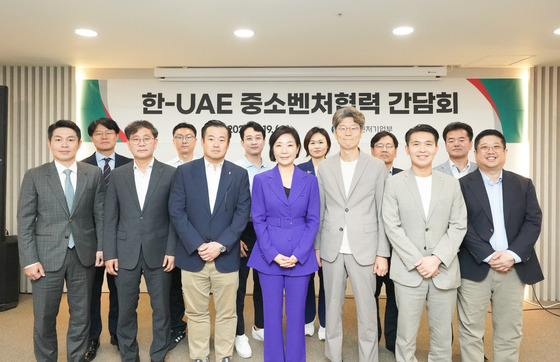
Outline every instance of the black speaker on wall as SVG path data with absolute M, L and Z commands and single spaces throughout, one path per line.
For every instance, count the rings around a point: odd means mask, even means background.
M 12 236 L 6 237 L 6 170 L 7 140 L 7 130 L 8 126 L 7 121 L 8 109 L 8 88 L 5 86 L 0 86 L 0 311 L 2 311 L 16 307 L 19 300 L 19 264 L 17 236 Z

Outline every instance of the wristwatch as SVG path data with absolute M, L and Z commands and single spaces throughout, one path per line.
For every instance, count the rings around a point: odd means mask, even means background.
M 226 246 L 225 246 L 221 244 L 220 245 L 219 249 L 220 253 L 224 253 L 227 249 Z

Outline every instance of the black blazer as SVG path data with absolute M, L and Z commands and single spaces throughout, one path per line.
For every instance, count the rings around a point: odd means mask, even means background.
M 534 186 L 531 180 L 509 171 L 503 170 L 502 177 L 504 219 L 509 246 L 508 249 L 514 252 L 521 258 L 522 262 L 514 264 L 514 268 L 522 282 L 526 284 L 534 284 L 544 279 L 534 247 L 541 231 L 542 213 L 537 198 Z M 467 208 L 468 218 L 468 228 L 458 255 L 460 263 L 461 277 L 475 281 L 482 281 L 486 276 L 490 268 L 483 260 L 495 251 L 488 241 L 494 232 L 493 223 L 489 201 L 481 173 L 478 169 L 459 180 Z
M 115 153 L 115 168 L 119 167 L 128 163 L 132 161 L 132 159 Z M 81 161 L 95 166 L 99 166 L 98 165 L 96 158 L 96 153 L 95 151 L 92 155 L 86 158 Z

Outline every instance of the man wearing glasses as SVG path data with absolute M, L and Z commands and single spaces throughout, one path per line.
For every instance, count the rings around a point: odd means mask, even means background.
M 109 118 L 100 118 L 90 123 L 88 127 L 88 133 L 96 149 L 92 155 L 81 161 L 96 166 L 102 169 L 105 185 L 109 183 L 111 171 L 133 160 L 129 158 L 115 153 L 115 147 L 120 133 L 120 129 L 115 121 Z M 92 292 L 92 298 L 90 310 L 91 325 L 89 332 L 89 343 L 83 359 L 87 362 L 94 360 L 96 356 L 100 344 L 99 340 L 102 329 L 102 320 L 100 312 L 101 306 L 101 297 L 103 281 L 105 273 L 105 266 L 95 268 L 95 275 Z M 118 346 L 117 332 L 118 312 L 118 298 L 117 289 L 113 275 L 107 274 L 107 283 L 109 290 L 109 304 L 108 327 L 110 335 L 110 344 Z
M 170 342 L 170 322 L 169 301 L 171 278 L 171 272 L 174 268 L 175 250 L 177 239 L 175 231 L 169 219 L 167 207 L 171 183 L 175 172 L 174 168 L 155 160 L 153 155 L 158 143 L 157 137 L 158 132 L 149 121 L 134 121 L 125 128 L 129 149 L 134 157 L 134 161 L 113 171 L 105 200 L 104 246 L 105 265 L 109 274 L 116 276 L 116 282 L 119 293 L 118 343 L 122 361 L 139 361 L 139 349 L 136 337 L 138 328 L 136 309 L 138 304 L 141 276 L 144 275 L 152 309 L 153 340 L 150 349 L 150 357 L 152 361 L 163 361 L 168 350 Z
M 186 336 L 186 329 L 187 325 L 183 318 L 185 311 L 185 306 L 182 288 L 181 273 L 181 268 L 174 268 L 172 272 L 172 278 L 170 294 L 171 339 L 170 350 L 175 348 Z M 173 143 L 178 155 L 166 163 L 176 168 L 177 167 L 194 159 L 194 150 L 197 139 L 197 129 L 191 124 L 183 122 L 178 124 L 174 127 L 172 132 L 173 138 Z
M 394 284 L 389 276 L 389 272 L 384 276 L 376 276 L 376 283 L 377 281 L 375 296 L 376 303 L 379 307 L 378 299 L 383 285 L 385 283 L 386 303 L 384 321 L 384 325 L 385 345 L 388 350 L 394 353 L 395 349 L 397 329 L 398 309 L 396 303 L 394 288 Z M 372 156 L 384 161 L 389 176 L 395 175 L 403 170 L 393 167 L 393 162 L 397 155 L 398 141 L 395 135 L 386 131 L 382 131 L 375 134 L 372 138 L 370 144 Z M 381 338 L 382 330 L 380 320 L 378 307 L 377 313 L 378 333 L 378 342 Z M 390 269 L 390 257 L 388 261 Z
M 319 168 L 318 177 L 321 199 L 321 224 L 315 243 L 318 262 L 323 268 L 326 305 L 326 335 L 325 354 L 332 361 L 341 361 L 343 336 L 342 311 L 345 299 L 346 279 L 350 278 L 357 310 L 359 345 L 359 361 L 378 361 L 378 344 L 376 312 L 377 307 L 373 301 L 376 288 L 376 275 L 382 276 L 386 274 L 388 269 L 387 259 L 390 255 L 389 243 L 385 234 L 381 213 L 381 207 L 384 185 L 387 174 L 384 162 L 360 151 L 358 147 L 365 121 L 364 115 L 353 107 L 340 108 L 333 116 L 332 121 L 335 136 L 340 146 L 340 155 L 326 159 Z

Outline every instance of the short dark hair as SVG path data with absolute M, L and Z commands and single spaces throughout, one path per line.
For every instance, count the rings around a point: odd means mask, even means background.
M 355 107 L 350 106 L 348 107 L 343 107 L 338 109 L 335 113 L 332 118 L 332 124 L 334 129 L 336 129 L 341 121 L 345 118 L 349 117 L 353 119 L 355 123 L 357 123 L 360 127 L 360 129 L 363 129 L 365 122 L 365 117 L 362 112 L 358 111 Z
M 140 128 L 146 128 L 150 130 L 154 138 L 157 138 L 158 134 L 158 130 L 154 127 L 152 123 L 146 120 L 139 120 L 133 122 L 126 126 L 125 130 L 124 131 L 127 138 L 129 141 L 133 134 L 137 133 Z
M 436 145 L 439 139 L 439 134 L 437 130 L 433 127 L 427 124 L 419 124 L 414 127 L 410 129 L 406 132 L 405 139 L 406 144 L 408 147 L 410 138 L 413 133 L 424 132 L 430 133 L 434 135 Z
M 75 131 L 76 134 L 79 141 L 81 140 L 81 131 L 77 124 L 72 121 L 68 120 L 60 120 L 52 124 L 48 127 L 48 140 L 51 141 L 53 134 L 54 131 L 59 128 L 69 128 Z
M 90 123 L 88 127 L 88 134 L 91 138 L 97 127 L 97 126 L 101 125 L 105 127 L 110 130 L 113 130 L 117 135 L 120 133 L 120 129 L 117 123 L 112 119 L 103 117 L 95 120 Z
M 192 130 L 196 139 L 197 133 L 197 131 L 194 125 L 185 122 L 181 122 L 174 127 L 172 132 L 172 136 L 174 136 L 176 131 L 179 129 L 186 128 Z
M 272 134 L 269 140 L 269 156 L 272 162 L 276 162 L 276 158 L 275 158 L 273 150 L 275 142 L 277 141 L 279 137 L 285 134 L 291 134 L 295 140 L 298 150 L 297 155 L 296 153 L 296 158 L 299 157 L 299 153 L 301 148 L 301 144 L 299 135 L 297 131 L 293 127 L 286 125 L 282 125 L 277 128 Z
M 493 129 L 487 129 L 482 131 L 475 137 L 474 147 L 476 151 L 477 149 L 481 139 L 486 136 L 495 136 L 499 138 L 500 138 L 502 144 L 505 150 L 506 146 L 506 140 L 504 135 L 500 131 Z
M 206 122 L 202 128 L 201 132 L 203 140 L 206 133 L 207 128 L 212 127 L 221 127 L 226 129 L 227 130 L 228 138 L 228 142 L 230 141 L 231 137 L 231 130 L 224 122 L 217 120 L 208 120 L 210 121 Z
M 442 135 L 445 142 L 446 142 L 448 132 L 456 130 L 465 130 L 467 133 L 470 142 L 471 141 L 473 140 L 473 130 L 471 126 L 465 123 L 461 122 L 452 122 L 447 125 L 444 129 Z
M 386 131 L 380 131 L 373 136 L 370 142 L 370 148 L 374 148 L 376 143 L 379 142 L 380 139 L 385 137 L 388 136 L 392 138 L 395 148 L 395 149 L 398 148 L 398 141 L 396 136 L 390 132 Z
M 252 128 L 256 131 L 262 133 L 263 139 L 267 138 L 266 137 L 266 133 L 264 128 L 258 123 L 253 121 L 250 121 L 241 127 L 239 132 L 241 140 L 244 140 L 244 136 L 245 132 L 248 128 Z
M 309 144 L 311 139 L 315 134 L 319 133 L 325 137 L 326 138 L 327 146 L 327 151 L 325 155 L 330 151 L 331 145 L 331 141 L 328 133 L 324 128 L 316 127 L 312 127 L 307 133 L 304 139 L 304 148 L 306 152 L 306 157 L 310 155 L 309 148 Z

